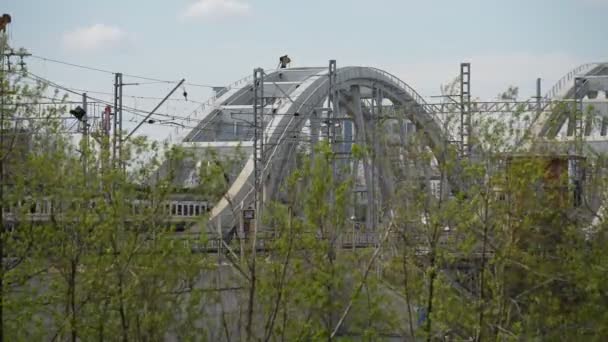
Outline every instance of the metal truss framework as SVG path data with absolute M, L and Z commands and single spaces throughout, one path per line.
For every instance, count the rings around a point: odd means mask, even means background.
M 457 143 L 463 157 L 469 154 L 472 116 L 487 113 L 529 113 L 532 118 L 530 128 L 532 133 L 539 136 L 554 137 L 557 131 L 569 121 L 559 109 L 581 107 L 582 93 L 572 97 L 575 80 L 582 76 L 597 77 L 608 73 L 606 64 L 588 64 L 571 71 L 552 88 L 547 96 L 541 98 L 539 86 L 537 97 L 526 101 L 471 101 L 471 65 L 466 63 L 461 64 L 461 97 L 451 102 L 428 103 L 409 85 L 387 72 L 375 68 L 359 67 L 337 68 L 335 61 L 331 61 L 328 68 L 297 68 L 268 71 L 256 70 L 254 76 L 235 83 L 239 87 L 227 86 L 220 96 L 207 106 L 199 119 L 199 126 L 178 139 L 190 145 L 205 141 L 212 147 L 214 142 L 243 141 L 236 128 L 233 136 L 222 137 L 221 126 L 235 121 L 233 113 L 237 112 L 245 118 L 240 121 L 253 123 L 254 130 L 252 155 L 232 182 L 230 189 L 212 211 L 212 220 L 221 227 L 232 227 L 241 210 L 260 200 L 268 200 L 277 197 L 279 185 L 293 167 L 295 151 L 303 128 L 307 127 L 311 143 L 324 138 L 335 144 L 361 143 L 373 147 L 376 155 L 380 155 L 374 134 L 378 119 L 407 120 L 426 132 L 430 139 L 430 146 L 438 156 L 445 142 Z M 368 200 L 377 203 L 393 185 L 391 179 L 395 177 L 384 165 L 372 160 L 364 160 Z M 460 131 L 451 133 L 443 126 L 445 117 L 450 114 L 461 115 Z M 348 133 L 341 127 L 343 122 L 351 122 L 355 132 Z M 348 153 L 346 146 L 334 147 L 338 153 Z M 212 134 L 213 127 L 221 130 Z M 593 84 L 604 84 L 594 79 Z M 581 128 L 578 133 L 589 130 Z M 581 126 L 583 122 L 573 120 Z M 584 88 L 588 92 L 595 89 Z M 367 222 L 371 226 L 376 222 Z
M 366 188 L 357 191 L 365 193 L 367 202 L 366 227 L 370 229 L 376 227 L 381 219 L 376 213 L 395 186 L 395 175 L 385 158 L 374 157 L 389 154 L 378 142 L 376 125 L 387 118 L 399 122 L 401 145 L 406 131 L 404 121 L 408 121 L 427 134 L 430 147 L 438 157 L 448 142 L 456 145 L 464 158 L 470 153 L 471 115 L 526 113 L 531 114 L 530 132 L 538 136 L 553 138 L 562 127 L 566 127 L 569 136 L 580 137 L 590 134 L 592 124 L 579 115 L 583 110 L 583 98 L 596 98 L 598 91 L 608 91 L 608 64 L 590 64 L 582 66 L 569 73 L 552 88 L 546 97 L 541 97 L 538 85 L 536 98 L 524 101 L 471 101 L 470 79 L 470 64 L 463 63 L 460 101 L 428 103 L 409 85 L 387 72 L 375 68 L 361 67 L 336 68 L 336 62 L 331 60 L 328 68 L 298 68 L 269 71 L 255 69 L 253 75 L 225 88 L 205 106 L 201 117 L 189 119 L 198 121 L 197 127 L 187 132 L 176 132 L 179 140 L 185 148 L 202 149 L 213 147 L 229 150 L 244 146 L 250 154 L 239 173 L 232 179 L 230 189 L 212 209 L 211 221 L 220 233 L 235 226 L 242 217 L 241 213 L 252 208 L 257 212 L 256 221 L 260 222 L 264 201 L 277 198 L 281 183 L 295 166 L 295 153 L 305 127 L 311 144 L 322 139 L 329 140 L 336 154 L 349 156 L 349 144 L 358 143 L 370 147 L 373 153 L 362 161 Z M 245 140 L 239 133 L 233 113 L 238 113 L 241 121 L 252 124 L 254 134 Z M 460 116 L 460 130 L 455 134 L 446 129 L 443 118 L 448 115 Z M 228 119 L 234 126 L 234 135 L 226 140 L 222 125 Z M 365 235 L 365 243 L 377 244 L 377 235 Z M 353 233 L 350 246 L 365 244 Z M 602 119 L 601 136 L 606 136 L 606 118 Z

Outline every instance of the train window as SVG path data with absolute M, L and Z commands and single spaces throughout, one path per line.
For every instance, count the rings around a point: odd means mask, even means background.
M 193 216 L 194 214 L 194 207 L 191 203 L 191 205 L 189 205 L 189 216 Z
M 179 204 L 177 206 L 177 215 L 180 216 L 182 215 L 182 206 L 183 205 Z
M 176 206 L 177 205 L 173 204 L 171 206 L 171 215 L 174 216 L 176 215 Z
M 195 216 L 199 216 L 200 214 L 200 207 L 199 205 L 195 205 Z
M 165 214 L 169 214 L 170 212 L 170 204 L 165 204 Z

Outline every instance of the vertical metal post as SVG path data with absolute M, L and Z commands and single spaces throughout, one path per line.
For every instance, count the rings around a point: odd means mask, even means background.
M 333 90 L 332 95 L 332 119 L 339 119 L 343 116 L 340 111 L 339 96 L 339 89 L 337 85 L 337 64 L 335 59 L 330 61 L 332 72 L 332 79 L 333 77 L 332 86 Z M 332 127 L 332 140 L 334 144 L 337 139 L 337 132 L 336 125 L 342 125 L 342 120 L 334 120 Z
M 254 194 L 255 222 L 254 232 L 258 229 L 257 224 L 259 221 L 260 214 L 261 209 L 260 200 L 263 200 L 262 181 L 262 172 L 264 156 L 264 100 L 263 95 L 264 71 L 260 68 L 254 69 L 253 82 L 254 83 L 253 90 L 254 96 L 253 103 L 254 123 L 253 121 L 254 129 Z
M 123 138 L 122 140 L 123 122 L 123 77 L 122 73 L 118 73 L 118 96 L 119 94 L 118 101 L 118 142 L 118 164 L 122 169 L 125 165 L 122 160 L 123 156 L 122 147 Z
M 602 115 L 601 124 L 600 134 L 601 136 L 605 136 L 607 135 L 608 127 L 608 117 Z
M 336 60 L 329 60 L 329 81 L 328 104 L 327 120 L 328 130 L 328 140 L 333 152 L 336 152 L 337 143 L 336 142 L 336 123 L 340 121 L 336 120 L 339 116 L 336 93 Z M 337 179 L 337 174 L 336 159 L 334 155 L 332 159 L 332 172 L 334 183 Z M 331 200 L 334 201 L 334 195 L 332 191 L 331 196 Z
M 113 162 L 112 164 L 114 168 L 118 167 L 122 167 L 122 161 L 121 163 L 122 153 L 122 90 L 123 86 L 122 77 L 122 73 L 115 73 L 114 92 L 114 104 L 113 123 L 112 156 Z
M 585 79 L 580 77 L 574 77 L 574 108 L 570 117 L 568 128 L 569 132 L 573 127 L 574 139 L 574 151 L 575 157 L 568 162 L 573 164 L 572 166 L 573 175 L 571 175 L 574 189 L 573 194 L 573 203 L 576 208 L 581 204 L 581 173 L 582 173 L 580 161 L 578 157 L 582 155 L 582 147 L 584 135 L 583 126 L 583 107 L 584 87 Z
M 117 112 L 118 112 L 119 82 L 119 78 L 118 73 L 114 74 L 115 78 L 114 83 L 114 96 L 113 119 L 113 126 L 112 149 L 112 168 L 116 167 L 117 155 L 118 130 L 118 117 Z
M 259 142 L 258 113 L 258 85 L 259 81 L 258 76 L 258 70 L 257 68 L 253 70 L 253 119 L 254 137 L 253 152 L 254 174 L 254 210 L 258 211 L 257 210 L 258 194 L 258 172 L 259 174 L 258 165 L 258 146 Z
M 537 78 L 536 83 L 536 98 L 537 112 L 537 116 L 541 114 L 542 110 L 541 105 L 541 101 L 542 97 L 541 92 L 541 78 Z
M 259 68 L 259 91 L 260 95 L 259 99 L 260 103 L 259 102 L 260 107 L 258 113 L 260 115 L 260 119 L 257 123 L 260 125 L 258 133 L 259 133 L 260 149 L 259 157 L 262 164 L 257 166 L 264 168 L 265 158 L 265 133 L 265 116 L 264 109 L 265 105 L 264 94 L 264 68 Z M 261 169 L 259 183 L 260 181 L 260 189 L 263 195 L 262 200 L 265 200 L 265 193 L 262 187 L 263 173 L 263 169 Z M 256 217 L 261 216 L 261 205 L 260 207 L 260 213 L 256 213 Z
M 328 75 L 329 79 L 328 102 L 327 121 L 327 137 L 329 144 L 333 144 L 335 139 L 334 134 L 335 129 L 333 119 L 335 117 L 335 113 L 336 107 L 334 99 L 335 73 L 336 75 L 336 60 L 329 60 L 329 71 Z
M 244 219 L 245 221 L 244 214 L 244 206 L 242 202 L 240 206 L 239 225 L 239 232 L 238 230 L 239 244 L 241 262 L 244 262 L 244 244 L 245 238 Z
M 4 46 L 0 46 L 0 341 L 4 341 L 4 292 L 3 288 L 4 282 L 4 234 L 5 230 L 4 219 L 4 188 L 5 184 L 4 177 L 4 163 L 6 150 L 4 141 L 5 107 L 5 79 L 9 80 L 6 76 L 4 66 L 5 57 Z
M 574 107 L 570 116 L 570 119 L 568 123 L 568 130 L 567 135 L 570 136 L 574 135 L 575 141 L 579 138 L 583 138 L 583 99 L 584 95 L 583 92 L 583 88 L 585 80 L 584 78 L 576 77 L 574 80 Z
M 256 263 L 257 241 L 257 232 L 260 227 L 262 207 L 258 192 L 262 183 L 263 171 L 259 169 L 263 166 L 263 160 L 264 118 L 263 114 L 264 110 L 264 97 L 263 93 L 264 81 L 264 71 L 260 68 L 255 68 L 253 76 L 253 88 L 254 96 L 253 100 L 254 120 L 254 203 L 255 207 L 254 216 L 254 225 L 252 235 L 250 273 L 250 282 L 248 311 L 254 313 L 256 277 Z M 246 329 L 248 340 L 252 333 L 252 314 L 248 314 Z
M 322 115 L 322 111 L 320 115 L 316 110 L 312 110 L 311 121 L 310 146 L 311 160 L 314 161 L 315 159 L 315 147 L 319 140 L 320 134 L 321 136 L 320 130 L 320 126 Z
M 85 112 L 82 122 L 83 124 L 83 149 L 82 153 L 83 163 L 83 172 L 85 189 L 87 185 L 87 175 L 89 146 L 88 135 L 88 118 L 87 97 L 87 93 L 82 93 L 82 105 Z
M 368 212 L 370 217 L 369 218 L 370 228 L 375 230 L 376 226 L 375 215 L 376 202 L 375 189 L 375 152 L 376 128 L 374 124 L 377 113 L 376 114 L 376 109 L 377 89 L 374 84 L 372 88 L 372 93 L 370 101 L 371 120 L 372 124 L 370 128 L 371 130 L 371 135 L 372 145 L 371 154 L 369 157 L 370 180 L 369 184 L 366 184 L 368 194 L 368 199 L 371 200 L 368 204 L 369 209 Z
M 471 93 L 470 84 L 471 80 L 470 63 L 460 63 L 460 107 L 461 111 L 460 124 L 460 132 L 461 156 L 465 157 L 469 155 L 471 146 L 470 138 L 471 132 Z
M 372 117 L 373 123 L 372 127 L 373 131 L 373 147 L 372 164 L 373 186 L 372 186 L 374 202 L 373 211 L 373 220 L 374 226 L 377 226 L 379 222 L 378 217 L 378 213 L 377 208 L 379 207 L 378 203 L 377 188 L 378 175 L 376 172 L 376 166 L 378 162 L 377 158 L 379 150 L 379 142 L 377 138 L 378 126 L 383 111 L 382 110 L 383 94 L 382 89 L 376 87 L 375 92 L 376 115 Z

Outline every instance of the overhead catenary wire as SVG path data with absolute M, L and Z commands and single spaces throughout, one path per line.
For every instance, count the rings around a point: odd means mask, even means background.
M 153 115 L 167 118 L 167 120 L 158 120 L 158 125 L 177 125 L 184 128 L 199 129 L 199 131 L 204 130 L 204 128 L 199 128 L 201 120 L 193 119 L 189 117 L 182 117 L 178 115 L 174 115 L 158 113 L 154 113 Z M 294 101 L 276 82 L 271 81 L 290 102 L 294 104 L 298 104 L 302 107 L 309 107 L 314 110 L 314 106 L 306 102 Z M 126 74 L 122 74 L 128 77 L 132 77 L 151 81 L 150 83 L 174 83 L 177 81 L 169 81 L 146 77 Z M 56 62 L 77 67 L 89 69 L 106 73 L 110 73 L 115 74 L 112 71 L 78 65 L 71 63 L 54 60 L 51 61 Z M 48 84 L 53 84 L 53 86 L 74 94 L 81 95 L 76 91 L 83 91 L 85 90 L 63 87 L 62 87 L 55 83 L 46 80 Z M 175 120 L 193 121 L 197 122 L 197 126 L 188 126 L 171 122 L 168 119 Z M 147 112 L 133 108 L 129 108 L 125 106 L 122 107 L 128 110 L 126 111 L 138 116 L 145 116 L 138 113 L 147 113 Z M 299 134 L 299 130 L 283 130 L 280 132 L 273 132 L 273 134 L 283 134 L 293 132 Z M 233 126 L 234 123 L 225 122 L 213 123 L 215 124 Z M 296 113 L 285 113 L 281 114 L 273 113 L 273 115 L 293 115 Z M 98 100 L 102 103 L 106 103 L 112 105 L 108 101 Z M 98 92 L 96 93 L 110 95 L 110 93 Z M 211 131 L 216 131 L 215 127 L 208 129 Z M 137 97 L 133 96 L 133 98 L 144 98 L 142 97 Z M 37 75 L 38 79 L 44 79 L 38 76 Z M 212 86 L 204 85 L 203 86 L 211 87 Z M 243 88 L 251 87 L 249 85 L 246 87 Z M 95 91 L 91 91 L 90 92 L 95 93 Z
M 81 96 L 80 91 L 88 93 L 88 90 L 68 87 L 58 84 L 45 78 L 28 71 L 27 74 L 31 76 L 32 79 L 46 84 L 54 88 L 65 91 L 72 94 L 76 95 Z M 187 117 L 176 115 L 157 113 L 157 115 L 162 115 L 173 118 L 178 119 L 193 121 L 200 121 L 198 120 Z M 130 112 L 134 111 L 147 113 L 146 111 L 123 105 L 123 109 L 126 109 Z M 113 105 L 110 101 L 96 98 L 89 96 L 89 98 L 104 104 Z M 187 102 L 202 103 L 197 101 L 189 101 Z M 106 94 L 111 95 L 113 94 L 107 93 L 103 93 Z M 94 90 L 92 93 L 96 93 Z M 151 99 L 157 99 L 155 98 L 150 98 Z
M 89 93 L 96 94 L 112 96 L 114 95 L 113 93 L 94 90 L 90 90 L 79 88 L 69 88 L 76 91 L 78 91 L 89 94 Z M 135 99 L 154 100 L 161 100 L 164 98 L 158 97 L 145 96 L 127 95 L 123 95 L 123 97 L 131 98 Z M 170 98 L 165 101 L 193 102 L 192 103 L 201 104 L 204 102 L 187 99 L 189 100 L 178 98 L 179 99 L 172 98 Z
M 71 94 L 81 96 L 81 92 L 78 92 L 79 89 L 64 86 L 28 71 L 27 74 L 33 79 L 44 83 L 54 88 L 65 91 Z M 190 117 L 173 114 L 169 114 L 159 112 L 154 114 L 155 116 L 159 116 L 172 119 L 173 120 L 182 120 L 191 122 L 195 122 L 199 123 L 201 120 L 192 118 Z M 133 114 L 139 113 L 143 113 L 147 114 L 147 111 L 123 105 L 123 109 Z M 89 98 L 101 104 L 113 105 L 110 101 L 97 98 L 89 96 Z M 272 115 L 294 115 L 294 113 L 275 113 Z M 245 115 L 249 113 L 237 113 L 235 114 L 241 114 Z
M 59 60 L 57 59 L 41 56 L 32 54 L 30 57 L 45 61 L 64 65 L 84 69 L 86 70 L 100 72 L 108 74 L 115 74 L 118 72 L 97 67 L 93 67 Z M 176 84 L 180 81 L 178 80 L 165 80 L 157 78 L 124 73 L 122 73 L 124 77 L 127 77 L 145 80 L 150 82 L 145 84 L 165 83 Z M 219 87 L 213 85 L 196 83 L 186 82 L 183 84 L 190 86 L 209 88 L 214 88 Z M 139 83 L 139 85 L 143 85 L 145 83 Z
M 214 127 L 207 128 L 205 127 L 200 127 L 201 120 L 173 114 L 161 113 L 154 113 L 153 116 L 152 122 L 145 122 L 151 124 L 178 126 L 185 129 L 192 129 L 192 130 L 216 132 L 218 128 Z M 30 76 L 33 80 L 41 82 L 57 89 L 59 89 L 75 95 L 81 96 L 81 93 L 77 90 L 83 90 L 63 86 L 28 71 L 25 73 Z M 148 112 L 140 109 L 123 106 L 125 111 L 137 116 L 144 117 L 148 114 Z M 287 96 L 284 90 L 275 82 L 271 81 L 270 83 L 277 85 L 280 91 L 287 97 L 290 102 L 313 109 L 316 109 L 312 105 L 294 100 Z M 300 130 L 285 130 L 287 131 L 275 132 L 272 134 L 299 134 Z M 214 126 L 221 125 L 228 127 L 233 127 L 235 123 L 229 122 L 213 122 Z M 88 96 L 97 103 L 111 105 L 113 104 L 108 101 Z M 196 122 L 196 125 L 179 124 L 171 121 L 175 121 L 180 120 L 188 122 Z M 293 115 L 296 113 L 273 113 L 272 116 L 289 115 Z M 251 88 L 251 84 L 246 86 L 237 89 Z M 247 126 L 253 127 L 250 123 Z M 246 123 L 246 120 L 239 120 L 242 121 Z M 157 119 L 160 117 L 164 119 Z
M 46 61 L 94 71 L 110 74 L 114 74 L 116 72 L 96 67 L 92 67 L 68 62 L 46 57 L 35 55 L 30 56 L 45 61 Z M 177 83 L 180 81 L 174 81 L 162 80 L 157 78 L 128 74 L 123 73 L 123 76 L 146 80 L 159 83 Z M 293 100 L 275 81 L 269 81 L 272 83 L 286 96 L 288 100 L 294 104 L 298 104 L 302 106 L 313 107 L 309 104 Z M 84 89 L 70 88 L 71 90 L 92 93 L 108 95 L 112 95 L 114 94 L 97 91 L 88 91 Z M 212 88 L 217 88 L 217 86 L 202 84 L 185 82 L 184 85 Z M 201 109 L 202 106 L 198 106 L 188 117 L 183 117 L 181 118 L 187 121 L 192 114 Z M 143 98 L 156 99 L 160 100 L 161 98 L 131 96 L 127 96 L 133 98 Z M 248 86 L 237 88 L 230 88 L 233 89 L 239 89 L 250 88 L 253 86 L 249 85 Z M 204 103 L 196 101 L 190 101 L 203 105 Z M 169 99 L 175 101 L 179 101 L 176 99 Z
M 63 86 L 42 77 L 34 74 L 30 72 L 27 73 L 35 80 L 45 83 L 50 86 L 57 89 L 65 91 L 74 95 L 82 96 L 82 94 L 75 89 Z M 113 106 L 112 102 L 105 100 L 89 96 L 89 98 L 93 100 L 97 103 Z M 127 106 L 123 106 L 123 109 L 127 109 L 127 111 L 132 113 L 134 112 L 147 113 L 146 111 L 134 108 Z M 162 115 L 167 117 L 176 118 L 180 116 L 176 115 L 172 115 L 168 114 L 156 113 L 158 115 Z
M 94 90 L 72 87 L 64 87 L 75 91 L 90 94 L 96 94 L 112 96 L 114 95 L 113 93 L 104 91 Z M 153 100 L 162 100 L 162 97 L 145 96 L 131 95 L 122 95 L 125 97 L 134 99 Z M 188 100 L 181 98 L 170 98 L 165 101 L 189 102 L 199 104 L 203 104 L 203 102 L 195 100 L 188 99 Z M 34 75 L 32 72 L 27 71 L 23 73 Z M 30 84 L 35 85 L 35 83 L 29 83 L 25 82 L 26 84 Z M 41 75 L 36 77 L 38 77 L 42 79 Z M 43 97 L 42 95 L 38 97 Z
M 153 116 L 167 118 L 163 120 L 157 120 L 159 125 L 175 125 L 169 122 L 175 120 L 193 121 L 197 123 L 197 125 L 187 125 L 181 124 L 181 127 L 187 129 L 197 129 L 200 131 L 216 132 L 216 128 L 213 127 L 209 128 L 199 128 L 198 126 L 199 120 L 194 119 L 177 115 L 172 115 L 164 113 L 155 113 Z M 62 90 L 75 95 L 81 95 L 80 93 L 71 88 L 66 87 L 29 72 L 26 73 L 34 78 L 34 79 L 47 84 L 52 87 Z M 123 106 L 123 109 L 132 114 L 142 117 L 146 117 L 149 112 L 125 106 Z M 97 103 L 103 104 L 112 105 L 110 101 L 89 97 Z M 233 123 L 225 122 L 217 122 L 216 125 L 224 125 L 228 127 L 233 127 Z M 274 114 L 277 115 L 293 115 L 293 113 L 289 114 Z M 292 133 L 292 131 L 287 131 L 287 133 Z M 275 134 L 279 134 L 279 132 L 275 132 Z M 254 126 L 250 125 L 248 126 L 252 127 Z

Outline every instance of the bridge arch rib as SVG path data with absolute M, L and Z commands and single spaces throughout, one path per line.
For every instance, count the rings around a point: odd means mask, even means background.
M 572 100 L 576 98 L 588 102 L 592 97 L 591 93 L 597 94 L 598 90 L 608 92 L 608 63 L 588 63 L 576 67 L 565 75 L 548 91 L 544 97 L 545 100 Z M 543 112 L 532 124 L 532 133 L 536 136 L 544 138 L 552 139 L 556 138 L 563 129 L 565 125 L 569 125 L 567 136 L 572 135 L 572 128 L 574 124 L 570 111 L 563 111 Z M 592 82 L 588 82 L 582 91 L 575 97 L 575 88 L 574 84 L 576 78 L 586 78 L 592 80 Z M 589 135 L 592 129 L 592 122 L 586 123 L 585 135 Z M 601 129 L 605 132 L 605 127 Z
M 285 162 L 291 155 L 297 143 L 289 139 L 290 132 L 300 132 L 306 123 L 319 117 L 319 108 L 323 107 L 330 90 L 329 72 L 327 68 L 303 68 L 301 69 L 284 69 L 267 73 L 264 82 L 265 114 L 270 118 L 264 128 L 265 162 L 262 172 L 266 198 L 274 198 L 278 190 L 278 185 L 289 172 L 290 164 Z M 374 124 L 366 119 L 370 114 L 357 105 L 353 106 L 351 92 L 355 89 L 379 89 L 392 103 L 411 109 L 404 112 L 405 117 L 427 136 L 429 147 L 438 155 L 448 139 L 441 127 L 440 120 L 425 111 L 423 98 L 408 85 L 396 77 L 382 70 L 366 67 L 344 67 L 336 70 L 335 83 L 332 90 L 346 95 L 342 100 L 346 106 L 350 100 L 349 113 L 354 116 L 352 121 L 368 126 Z M 229 90 L 219 98 L 215 105 L 200 122 L 198 127 L 189 132 L 182 142 L 189 144 L 206 143 L 212 147 L 215 141 L 224 141 L 221 136 L 205 135 L 209 128 L 217 124 L 220 117 L 226 117 L 226 111 L 239 110 L 250 113 L 248 120 L 252 121 L 253 83 L 248 81 L 244 86 Z M 254 167 L 253 155 L 251 153 L 225 195 L 214 207 L 211 213 L 211 221 L 225 228 L 232 226 L 238 210 L 249 205 L 252 196 Z M 389 181 L 392 175 L 385 173 L 379 177 Z M 234 136 L 240 140 L 250 140 L 251 136 L 239 137 Z M 369 96 L 369 91 L 364 95 L 359 92 L 358 97 Z M 383 184 L 385 189 L 390 188 L 390 184 Z M 367 137 L 364 137 L 366 143 L 371 144 Z
M 292 68 L 266 72 L 263 85 L 265 106 L 264 111 L 267 120 L 264 125 L 265 163 L 263 167 L 265 194 L 267 199 L 274 198 L 278 192 L 280 183 L 293 167 L 290 160 L 298 143 L 290 139 L 290 133 L 301 132 L 305 125 L 321 118 L 330 90 L 329 70 L 325 67 L 311 68 Z M 248 77 L 220 91 L 216 97 L 204 107 L 199 116 L 190 117 L 198 126 L 180 137 L 184 146 L 204 149 L 210 147 L 229 148 L 240 142 L 248 155 L 239 172 L 230 179 L 230 187 L 223 198 L 212 208 L 211 219 L 225 228 L 231 226 L 238 210 L 249 205 L 252 201 L 254 164 L 252 155 L 253 121 L 253 86 L 252 77 Z M 368 118 L 373 114 L 361 104 L 360 98 L 370 98 L 373 90 L 381 91 L 384 98 L 404 109 L 403 116 L 425 134 L 429 145 L 438 160 L 449 142 L 457 139 L 450 138 L 450 130 L 444 127 L 445 123 L 433 114 L 427 111 L 429 107 L 418 93 L 398 78 L 382 70 L 368 67 L 346 67 L 337 69 L 332 88 L 339 97 L 339 104 L 351 118 L 355 127 L 355 139 L 360 139 L 372 146 L 374 141 L 363 133 L 358 134 L 374 127 L 374 122 Z M 558 100 L 572 98 L 574 78 L 581 76 L 585 77 L 608 76 L 608 63 L 584 64 L 568 73 L 545 95 L 544 100 Z M 555 137 L 568 121 L 568 114 L 545 111 L 535 118 L 530 128 L 534 136 L 549 138 Z M 388 182 L 394 178 L 389 168 L 379 167 L 380 179 Z M 241 120 L 250 125 L 249 129 L 243 129 L 230 117 L 235 113 L 242 116 Z M 380 185 L 387 189 L 392 188 L 390 183 Z M 450 185 L 458 180 L 450 179 Z M 235 127 L 224 127 L 226 123 Z

